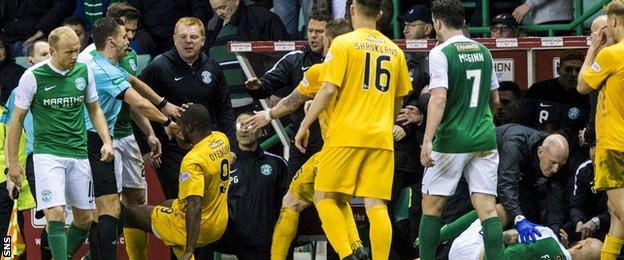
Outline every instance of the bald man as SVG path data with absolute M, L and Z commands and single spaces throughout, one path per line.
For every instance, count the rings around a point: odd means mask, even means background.
M 500 160 L 498 172 L 498 194 L 501 202 L 508 213 L 510 219 L 520 234 L 521 242 L 527 243 L 537 240 L 541 235 L 535 222 L 554 230 L 559 230 L 564 223 L 566 214 L 564 190 L 565 186 L 565 178 L 556 174 L 567 161 L 569 150 L 567 139 L 557 133 L 551 135 L 517 124 L 507 124 L 496 128 L 497 143 L 500 156 Z M 540 213 L 545 210 L 545 219 Z M 547 205 L 547 208 L 543 208 L 539 205 Z

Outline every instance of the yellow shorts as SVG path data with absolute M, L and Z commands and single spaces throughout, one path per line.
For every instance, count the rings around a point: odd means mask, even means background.
M 152 230 L 154 234 L 166 244 L 173 247 L 180 246 L 183 248 L 186 244 L 186 233 L 185 214 L 178 209 L 162 206 L 155 206 L 151 214 Z M 197 247 L 201 247 L 216 241 L 221 237 L 225 230 L 227 223 L 223 223 L 216 225 L 202 223 L 197 243 Z
M 596 190 L 606 190 L 616 188 L 624 188 L 624 151 L 619 151 L 610 149 L 600 148 L 597 147 L 595 151 L 595 157 L 594 161 L 595 169 L 595 174 L 594 181 Z
M 313 203 L 314 189 L 314 182 L 316 175 L 318 162 L 317 158 L 320 153 L 316 153 L 309 158 L 296 173 L 289 187 L 289 189 L 296 198 L 309 203 Z
M 341 193 L 358 197 L 375 198 L 389 200 L 391 195 L 394 170 L 394 154 L 392 150 L 370 148 L 352 147 L 331 147 L 327 148 L 323 148 L 318 157 L 317 175 L 314 187 L 315 191 Z

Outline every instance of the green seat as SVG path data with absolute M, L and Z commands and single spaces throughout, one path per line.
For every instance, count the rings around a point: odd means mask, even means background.
M 28 63 L 27 57 L 23 56 L 19 56 L 21 57 L 16 57 L 15 60 L 16 64 L 17 64 L 25 68 L 29 68 L 30 66 L 29 61 Z
M 140 74 L 144 68 L 148 65 L 151 60 L 151 55 L 147 54 L 143 54 L 145 55 L 138 55 L 137 58 L 137 75 L 141 75 Z

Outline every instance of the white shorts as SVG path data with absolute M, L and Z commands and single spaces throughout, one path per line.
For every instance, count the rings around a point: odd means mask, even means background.
M 145 189 L 146 185 L 144 169 L 144 164 L 141 152 L 133 134 L 123 138 L 113 140 L 114 155 L 115 161 L 115 169 L 118 187 L 118 191 L 121 192 L 122 187 L 129 188 Z
M 422 185 L 422 193 L 430 195 L 450 196 L 454 194 L 459 180 L 463 173 L 469 186 L 470 193 L 479 193 L 497 195 L 497 188 L 499 155 L 497 150 L 495 149 L 489 151 L 454 154 L 431 152 L 435 163 L 435 167 L 430 167 L 425 169 Z
M 479 260 L 481 255 L 484 250 L 484 245 L 483 238 L 480 232 L 482 228 L 480 220 L 476 219 L 471 225 L 471 226 L 458 236 L 453 242 L 450 249 L 448 259 L 459 260 Z
M 81 159 L 62 157 L 46 154 L 33 154 L 33 160 L 35 179 L 35 185 L 37 193 L 37 210 L 41 210 L 59 206 L 68 205 L 80 209 L 95 209 L 93 184 L 90 166 L 88 159 Z

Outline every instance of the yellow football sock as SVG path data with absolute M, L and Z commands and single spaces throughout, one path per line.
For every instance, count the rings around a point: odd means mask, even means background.
M 286 208 L 282 208 L 279 218 L 275 226 L 272 240 L 271 251 L 271 260 L 279 260 L 286 259 L 291 244 L 297 232 L 299 213 L 290 209 Z
M 348 234 L 350 245 L 352 249 L 352 250 L 362 246 L 361 240 L 358 233 L 357 226 L 354 219 L 352 210 L 349 203 L 340 203 L 340 208 L 347 227 Z
M 322 224 L 322 227 L 330 243 L 339 255 L 340 259 L 343 259 L 352 254 L 352 252 L 349 241 L 349 236 L 347 230 L 347 226 L 344 220 L 343 214 L 334 199 L 324 199 L 315 204 Z
M 172 246 L 172 250 L 177 259 L 181 259 L 184 253 L 185 249 L 185 247 L 181 246 Z M 195 259 L 193 254 L 193 256 L 189 259 L 193 260 Z
M 127 253 L 130 260 L 143 260 L 147 259 L 147 252 L 148 236 L 146 232 L 142 230 L 134 228 L 123 228 L 124 235 L 126 248 Z
M 624 243 L 624 240 L 618 238 L 610 234 L 607 234 L 601 252 L 601 260 L 615 260 L 620 253 L 621 248 Z
M 370 225 L 370 234 L 369 234 L 371 243 L 372 259 L 388 259 L 389 255 L 392 237 L 392 229 L 391 224 L 386 205 L 379 205 L 367 210 L 367 215 L 369 219 Z

